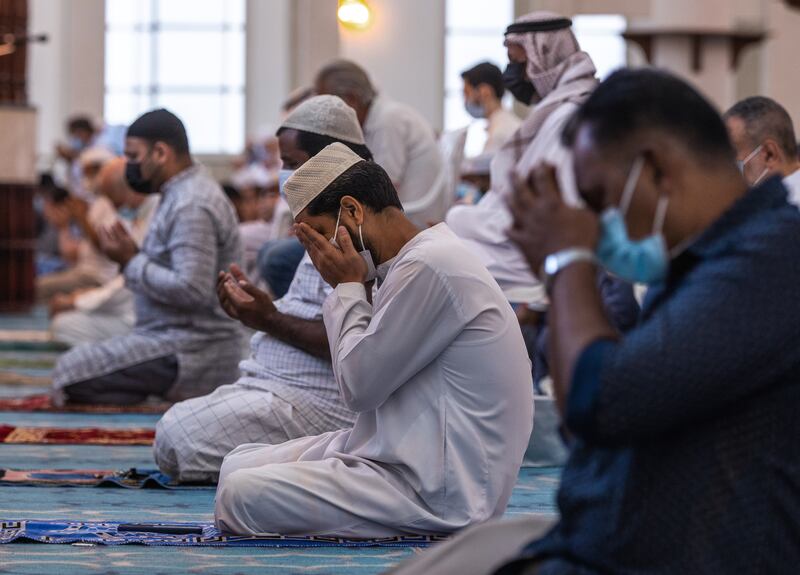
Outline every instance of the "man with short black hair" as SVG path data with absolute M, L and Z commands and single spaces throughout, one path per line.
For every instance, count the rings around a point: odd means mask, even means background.
M 92 200 L 91 190 L 85 188 L 83 169 L 79 161 L 81 155 L 90 148 L 103 149 L 115 156 L 123 155 L 125 125 L 103 125 L 98 127 L 88 115 L 76 115 L 69 118 L 66 126 L 69 139 L 67 143 L 58 143 L 55 148 L 56 155 L 70 164 L 69 185 L 71 193 L 88 201 Z
M 515 220 L 509 234 L 547 285 L 550 298 L 551 360 L 557 401 L 573 443 L 558 495 L 560 518 L 553 528 L 530 517 L 479 527 L 395 573 L 441 573 L 570 575 L 577 574 L 791 573 L 800 562 L 800 539 L 795 518 L 800 512 L 800 419 L 796 416 L 800 395 L 800 305 L 795 293 L 800 280 L 800 212 L 788 202 L 780 178 L 772 176 L 750 191 L 739 173 L 724 123 L 712 105 L 684 81 L 659 70 L 641 69 L 614 72 L 588 99 L 565 130 L 564 141 L 573 152 L 577 188 L 589 209 L 570 208 L 562 200 L 553 166 L 540 166 L 517 188 L 511 205 Z M 629 281 L 650 285 L 638 326 L 621 337 L 607 320 L 596 285 L 597 265 Z
M 296 106 L 284 120 L 276 133 L 278 139 L 282 165 L 279 181 L 282 186 L 294 170 L 332 143 L 341 142 L 365 159 L 373 160 L 372 152 L 367 146 L 355 111 L 336 95 L 317 95 L 306 99 Z M 295 236 L 271 241 L 263 246 L 258 255 L 258 266 L 260 274 L 277 299 L 281 297 L 288 291 L 297 267 L 306 252 Z
M 57 154 L 62 158 L 70 162 L 76 160 L 82 152 L 90 147 L 98 132 L 92 121 L 88 116 L 81 115 L 77 115 L 69 118 L 66 125 L 68 137 L 69 137 L 67 144 L 58 144 L 56 147 Z
M 466 110 L 474 119 L 487 119 L 487 139 L 481 154 L 486 155 L 491 155 L 507 141 L 520 125 L 521 121 L 513 112 L 504 108 L 502 104 L 502 99 L 505 91 L 501 70 L 495 65 L 489 62 L 483 62 L 461 73 L 464 84 L 464 97 Z
M 218 296 L 226 313 L 257 332 L 251 340 L 251 356 L 240 363 L 240 376 L 235 383 L 221 386 L 208 395 L 181 402 L 171 408 L 157 424 L 153 454 L 161 471 L 180 481 L 216 481 L 224 456 L 239 445 L 255 442 L 281 443 L 288 440 L 350 427 L 356 417 L 340 396 L 332 370 L 327 335 L 322 319 L 322 306 L 331 289 L 316 270 L 296 237 L 288 246 L 300 248 L 299 266 L 295 261 L 286 293 L 276 301 L 257 287 L 237 267 L 219 276 L 217 287 Z M 363 136 L 354 111 L 336 96 L 315 96 L 300 104 L 279 129 L 280 147 L 284 167 L 290 171 L 303 165 L 320 150 L 315 148 L 321 141 L 341 142 L 367 161 L 372 156 L 363 143 Z M 287 244 L 279 241 L 278 248 Z
M 295 171 L 284 187 L 301 239 L 321 276 L 334 288 L 322 307 L 334 370 L 343 403 L 358 414 L 352 427 L 277 445 L 248 444 L 236 448 L 223 461 L 216 501 L 215 520 L 222 531 L 243 534 L 272 533 L 364 537 L 447 533 L 502 514 L 514 486 L 533 422 L 531 367 L 514 313 L 493 279 L 443 223 L 421 231 L 403 215 L 400 201 L 388 175 L 378 164 L 365 161 L 342 144 L 332 144 Z M 373 300 L 372 283 L 380 285 Z
M 771 174 L 780 174 L 790 194 L 790 200 L 796 204 L 800 204 L 800 160 L 797 155 L 795 134 L 792 120 L 785 108 L 771 98 L 756 96 L 738 102 L 725 113 L 725 120 L 737 157 L 737 161 L 749 185 L 756 185 Z
M 125 178 L 131 189 L 143 194 L 162 193 L 162 199 L 140 250 L 120 221 L 100 233 L 101 244 L 107 256 L 118 263 L 135 298 L 136 325 L 132 333 L 100 343 L 79 346 L 60 358 L 53 373 L 54 397 L 57 403 L 132 404 L 141 402 L 151 395 L 174 400 L 200 395 L 236 378 L 241 349 L 237 326 L 221 309 L 214 291 L 218 271 L 239 260 L 242 255 L 235 211 L 219 186 L 202 167 L 193 163 L 185 129 L 180 119 L 165 109 L 145 113 L 127 129 Z

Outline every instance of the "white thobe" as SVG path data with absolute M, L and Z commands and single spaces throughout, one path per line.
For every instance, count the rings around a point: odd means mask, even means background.
M 373 100 L 363 126 L 364 138 L 377 163 L 386 171 L 396 188 L 400 201 L 405 205 L 411 201 L 421 199 L 432 189 L 445 168 L 442 156 L 436 141 L 433 129 L 417 112 L 408 106 L 378 96 Z M 439 202 L 424 212 L 408 216 L 421 226 L 425 226 L 428 221 L 442 221 L 444 214 Z
M 788 201 L 793 204 L 800 206 L 800 168 L 788 176 L 783 179 L 783 183 L 788 192 Z
M 183 482 L 200 481 L 217 481 L 223 459 L 231 450 L 245 443 L 260 442 L 275 444 L 328 431 L 351 427 L 356 415 L 344 406 L 335 381 L 330 361 L 313 356 L 264 332 L 257 332 L 251 340 L 251 356 L 240 363 L 241 376 L 235 383 L 218 387 L 211 394 L 177 403 L 158 421 L 153 451 L 156 462 L 164 473 Z M 274 303 L 279 312 L 301 320 L 322 321 L 322 306 L 331 289 L 319 274 L 306 253 L 301 261 L 287 293 Z
M 487 118 L 487 139 L 482 154 L 493 154 L 514 134 L 521 124 L 521 119 L 511 111 L 501 106 Z
M 51 324 L 51 330 L 54 339 L 74 346 L 82 343 L 103 341 L 112 337 L 128 333 L 135 325 L 135 314 L 133 294 L 125 287 L 125 278 L 117 272 L 117 275 L 99 287 L 83 291 L 75 297 L 75 309 L 56 315 Z M 128 227 L 131 237 L 138 246 L 142 245 L 152 218 L 160 201 L 160 196 L 156 194 L 147 197 L 137 210 L 135 217 Z
M 370 306 L 362 283 L 340 284 L 327 299 L 322 311 L 331 347 L 335 377 L 345 404 L 359 414 L 352 428 L 274 445 L 242 445 L 224 458 L 214 512 L 220 530 L 239 533 L 323 534 L 356 537 L 448 533 L 502 514 L 513 488 L 532 427 L 533 403 L 530 365 L 516 317 L 496 283 L 444 223 L 423 231 L 406 244 L 392 261 L 387 275 Z
M 79 268 L 84 269 L 96 279 L 101 284 L 111 280 L 119 274 L 119 266 L 102 253 L 87 237 L 80 241 L 78 249 L 77 264 Z M 117 213 L 111 201 L 106 196 L 97 196 L 88 208 L 87 218 L 89 225 L 96 229 L 104 228 L 113 224 L 117 219 Z
M 532 274 L 529 265 L 517 247 L 510 242 L 506 233 L 513 220 L 506 203 L 508 199 L 496 191 L 498 177 L 510 178 L 510 174 L 497 174 L 492 168 L 492 188 L 477 205 L 459 205 L 452 208 L 447 215 L 446 222 L 453 230 L 484 263 L 510 301 L 529 304 L 533 307 L 544 309 L 547 303 L 544 287 Z M 569 203 L 574 205 L 579 202 L 575 182 L 571 152 L 561 144 L 561 133 L 566 123 L 578 107 L 572 103 L 565 103 L 557 108 L 543 124 L 535 138 L 522 153 L 518 165 L 535 166 L 541 163 L 548 163 L 555 166 L 563 197 Z
M 460 168 L 462 175 L 482 175 L 487 173 L 492 160 L 495 154 L 517 130 L 521 123 L 521 119 L 509 110 L 500 107 L 487 118 L 486 134 L 487 138 L 480 154 L 465 158 Z

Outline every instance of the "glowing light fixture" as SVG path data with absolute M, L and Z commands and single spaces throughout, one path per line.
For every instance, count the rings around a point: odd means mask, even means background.
M 339 5 L 337 13 L 338 20 L 345 26 L 356 29 L 363 29 L 367 27 L 371 20 L 371 11 L 366 0 L 339 0 Z

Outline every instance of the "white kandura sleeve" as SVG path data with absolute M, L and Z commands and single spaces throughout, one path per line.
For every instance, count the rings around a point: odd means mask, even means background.
M 78 295 L 75 299 L 75 309 L 86 312 L 112 310 L 116 309 L 130 298 L 130 294 L 125 286 L 125 278 L 121 275 L 118 276 L 99 287 L 84 292 Z
M 396 390 L 432 362 L 459 334 L 467 323 L 447 282 L 424 262 L 412 261 L 398 263 L 380 290 L 380 308 L 375 312 L 367 300 L 364 284 L 354 283 L 340 284 L 327 298 L 323 307 L 323 315 L 331 349 L 333 368 L 343 401 L 352 411 L 361 412 L 376 409 Z

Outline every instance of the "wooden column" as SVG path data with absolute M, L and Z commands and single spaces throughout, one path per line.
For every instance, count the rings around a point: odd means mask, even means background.
M 27 106 L 26 47 L 24 43 L 15 46 L 12 52 L 0 57 L 0 310 L 21 310 L 31 306 L 34 300 L 35 248 L 36 235 L 33 202 L 35 176 L 35 111 Z M 28 13 L 27 0 L 0 0 L 0 44 L 28 34 Z
M 14 52 L 0 58 L 0 103 L 7 104 L 11 103 L 27 105 L 27 90 L 26 73 L 27 49 L 25 43 L 15 47 Z M 17 37 L 23 37 L 27 35 L 28 15 L 27 0 L 0 0 L 0 43 L 3 43 L 8 34 Z

